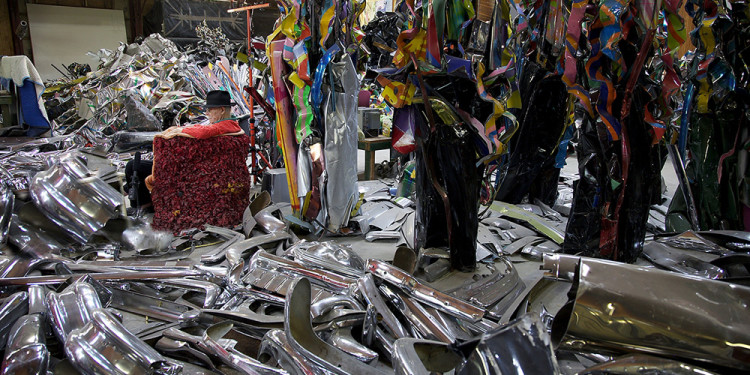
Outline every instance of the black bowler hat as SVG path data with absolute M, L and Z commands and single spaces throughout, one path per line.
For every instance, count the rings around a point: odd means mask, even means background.
M 204 107 L 208 108 L 221 107 L 228 107 L 236 104 L 231 101 L 230 95 L 227 91 L 219 90 L 215 90 L 207 93 L 206 98 L 206 103 Z

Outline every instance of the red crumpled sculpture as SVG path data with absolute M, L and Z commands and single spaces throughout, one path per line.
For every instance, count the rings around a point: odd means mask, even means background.
M 207 224 L 225 227 L 234 226 L 241 222 L 243 213 L 249 202 L 250 176 L 246 163 L 249 147 L 249 136 L 244 135 L 220 136 L 201 140 L 192 138 L 178 137 L 167 139 L 156 137 L 154 141 L 154 151 L 155 163 L 153 172 L 155 184 L 151 194 L 155 212 L 152 225 L 154 229 L 170 231 L 176 233 L 189 228 L 199 228 Z

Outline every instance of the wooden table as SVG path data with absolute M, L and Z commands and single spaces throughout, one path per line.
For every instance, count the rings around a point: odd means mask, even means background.
M 363 140 L 358 141 L 358 149 L 365 150 L 365 180 L 375 180 L 375 151 L 389 149 L 391 148 L 391 137 L 381 136 L 370 138 L 366 138 Z

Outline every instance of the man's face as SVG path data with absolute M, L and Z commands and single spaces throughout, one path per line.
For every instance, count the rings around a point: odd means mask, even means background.
M 226 107 L 212 107 L 214 108 L 209 108 L 207 112 L 207 116 L 209 120 L 209 123 L 214 123 L 218 122 L 224 118 L 225 111 Z

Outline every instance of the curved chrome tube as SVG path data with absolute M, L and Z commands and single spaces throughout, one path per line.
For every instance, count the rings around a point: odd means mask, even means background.
M 101 302 L 93 286 L 87 283 L 79 282 L 73 284 L 61 293 L 56 293 L 52 292 L 47 295 L 47 303 L 49 311 L 49 318 L 56 335 L 61 343 L 65 343 L 69 334 L 74 330 L 84 327 L 90 320 L 94 311 L 102 308 Z

